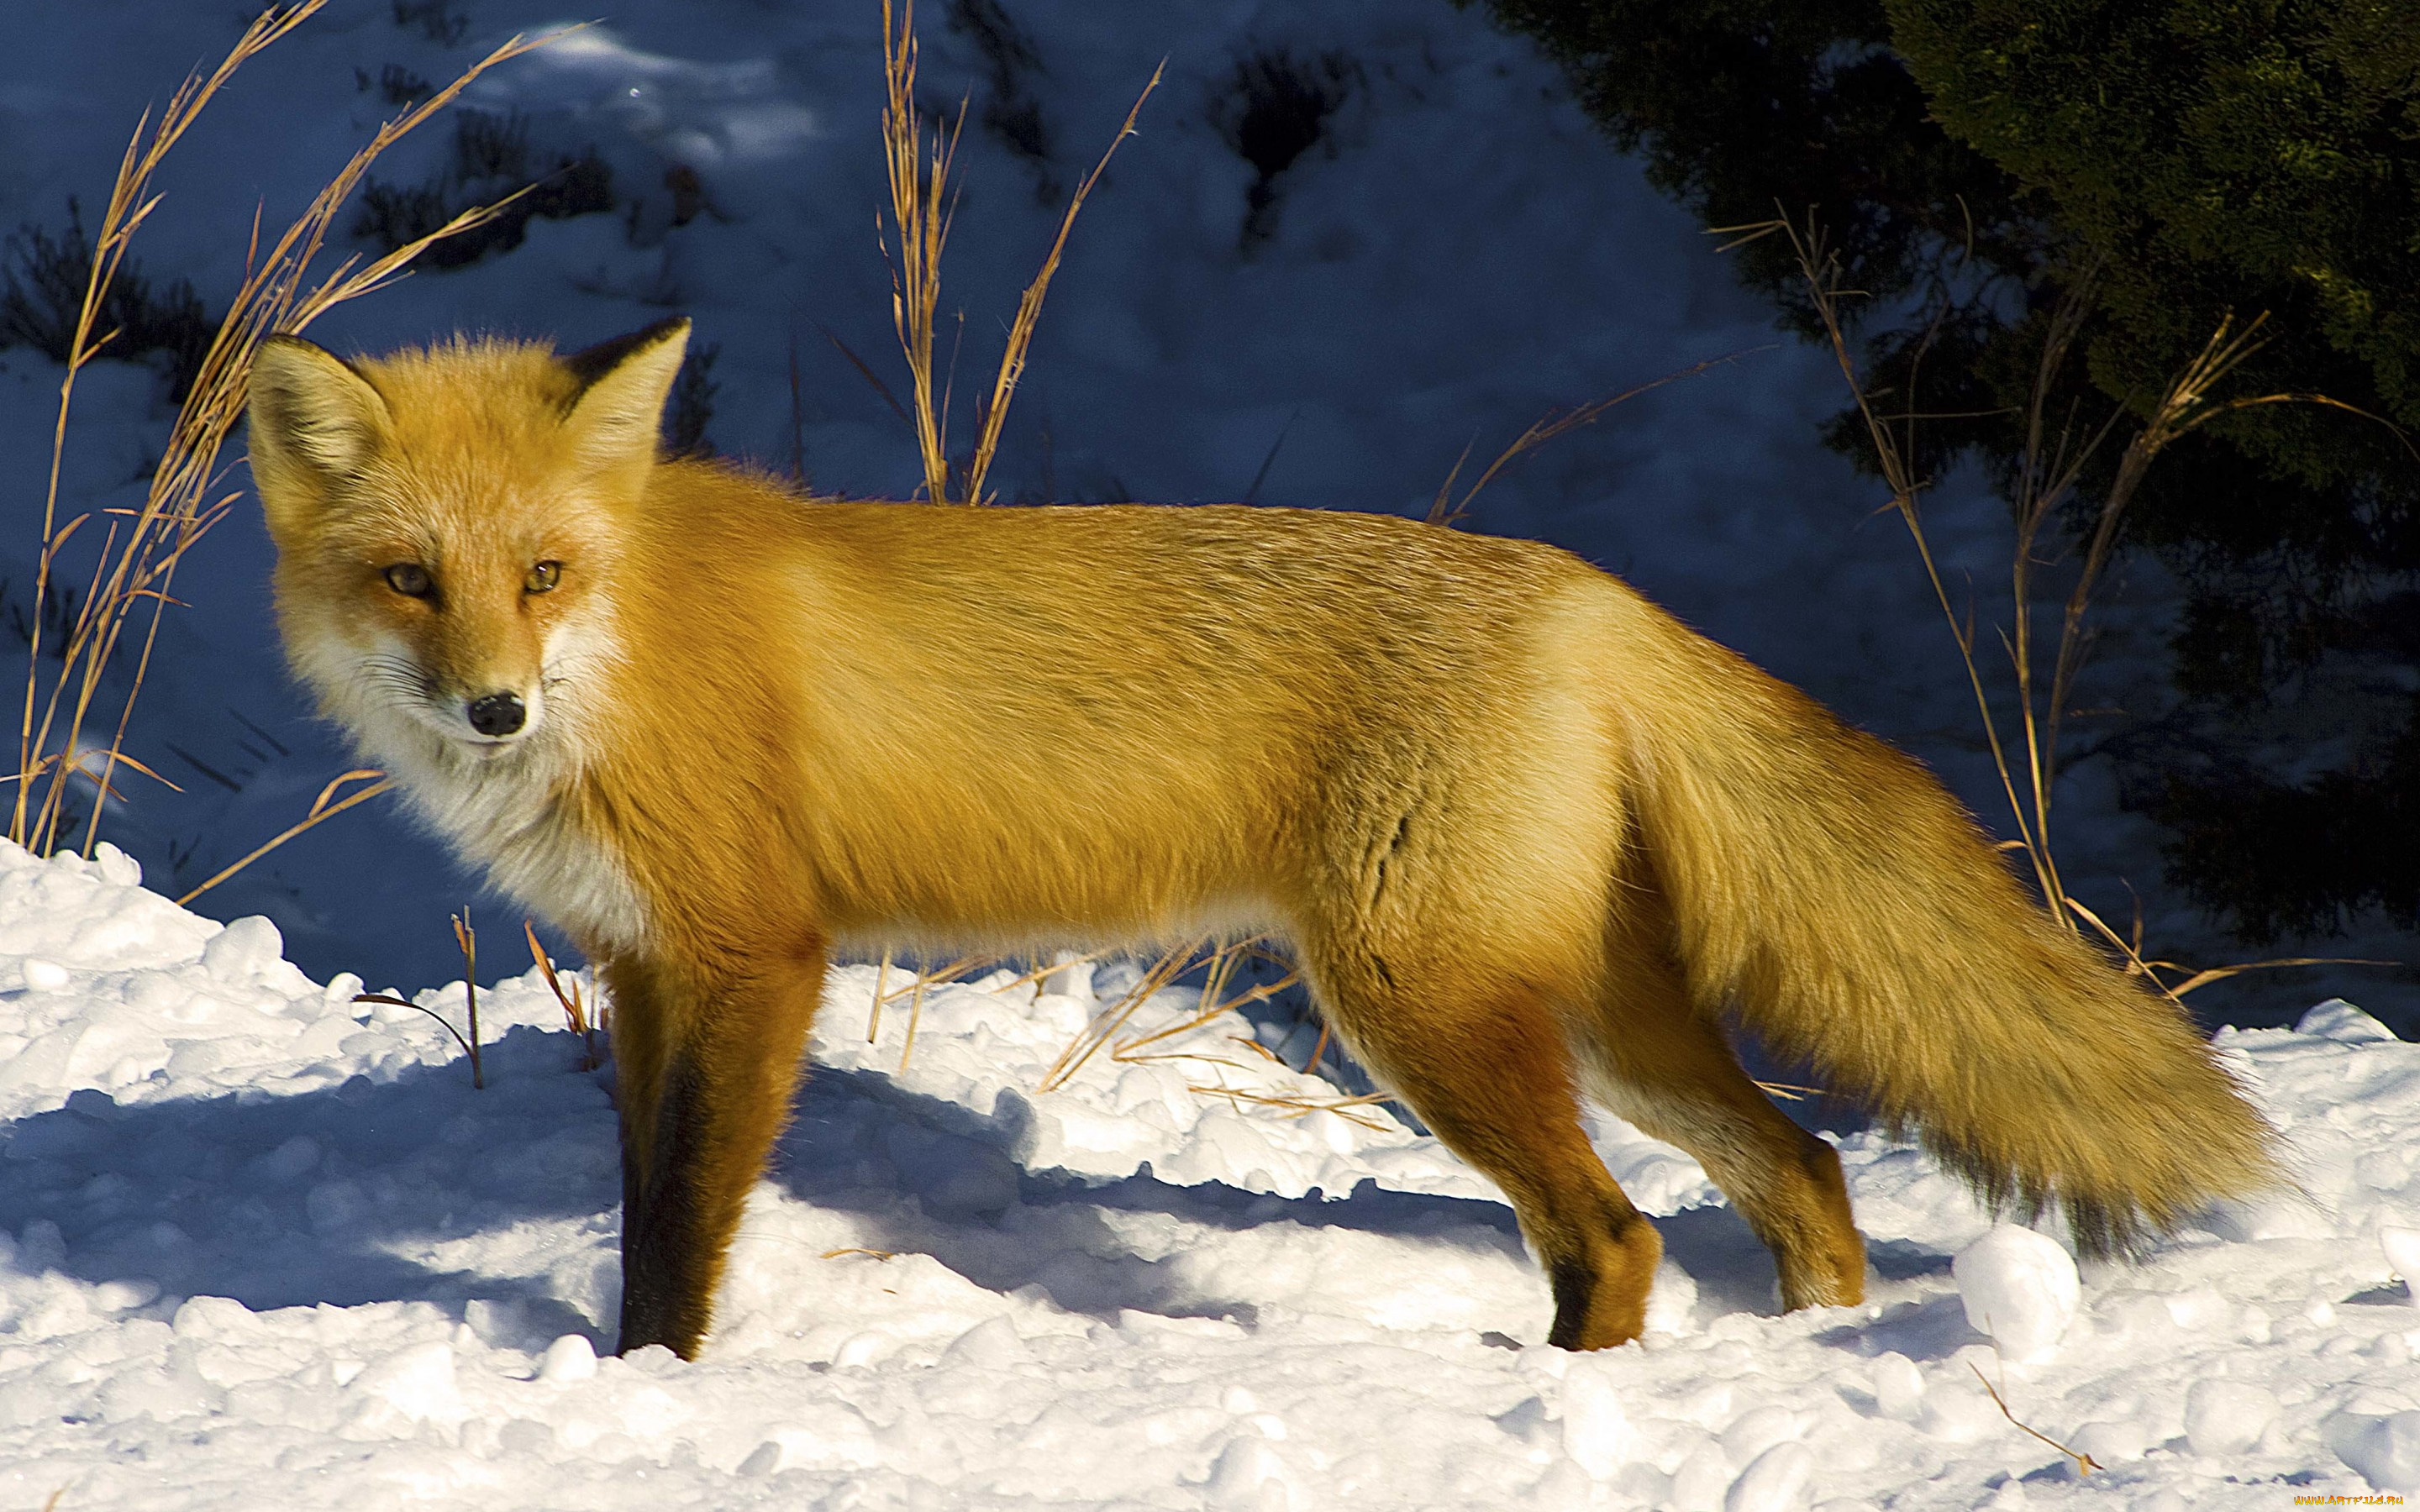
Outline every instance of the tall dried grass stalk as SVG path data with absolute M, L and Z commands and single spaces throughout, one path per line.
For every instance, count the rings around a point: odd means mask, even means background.
M 2031 806 L 2020 797 L 2010 757 L 1975 656 L 1972 625 L 1962 619 L 1949 595 L 1926 534 L 1918 501 L 1927 480 L 1916 478 L 1910 463 L 1916 415 L 1912 398 L 1894 423 L 1878 413 L 1850 349 L 1839 313 L 1842 301 L 1857 293 L 1842 285 L 1843 269 L 1810 210 L 1805 231 L 1787 219 L 1714 229 L 1736 237 L 1723 251 L 1777 231 L 1789 239 L 1828 343 L 1866 426 L 1893 507 L 1906 527 L 1956 642 L 2010 813 L 2042 895 L 2063 928 L 2073 930 L 2046 835 L 2035 825 L 2034 812 L 2046 810 L 2046 801 Z M 2034 702 L 2028 664 L 2020 670 L 2021 694 L 2031 728 Z M 1920 368 L 1922 345 L 1914 364 Z M 2020 560 L 2031 553 L 2021 546 Z
M 187 551 L 225 515 L 236 494 L 220 492 L 219 453 L 244 409 L 252 356 L 264 336 L 300 332 L 332 307 L 383 286 L 431 243 L 486 222 L 502 205 L 467 210 L 438 230 L 367 264 L 348 256 L 316 284 L 307 281 L 339 210 L 379 156 L 457 98 L 477 76 L 548 41 L 515 36 L 418 106 L 384 125 L 264 254 L 256 214 L 245 277 L 202 363 L 140 509 L 112 515 L 54 678 L 44 679 L 42 625 L 31 629 L 20 724 L 20 755 L 8 836 L 40 854 L 56 848 L 76 774 L 92 780 L 95 797 L 81 846 L 89 855 L 117 765 L 149 771 L 123 749 L 178 564 Z M 147 113 L 129 140 L 98 232 L 92 267 L 61 387 L 54 432 L 36 587 L 38 604 L 62 570 L 61 554 L 89 516 L 59 521 L 58 501 L 69 418 L 77 377 L 115 335 L 95 327 L 131 239 L 161 202 L 151 184 L 167 154 L 240 67 L 322 8 L 327 0 L 303 0 L 258 15 L 214 70 L 190 76 L 155 120 Z M 104 747 L 86 750 L 85 731 L 132 618 L 147 602 L 150 608 L 130 684 Z M 316 812 L 246 862 L 334 812 Z
M 1047 1091 L 1065 1086 L 1084 1065 L 1111 1041 L 1148 998 L 1195 971 L 1206 972 L 1202 999 L 1193 1014 L 1167 1027 L 1122 1041 L 1111 1048 L 1111 1058 L 1123 1062 L 1157 1058 L 1141 1053 L 1149 1047 L 1204 1026 L 1222 1013 L 1265 1000 L 1299 982 L 1299 974 L 1289 967 L 1280 979 L 1255 986 L 1233 997 L 1223 996 L 1235 970 L 1249 960 L 1278 961 L 1267 949 L 1268 936 L 1259 935 L 1214 946 L 1209 935 L 1165 951 L 1125 994 L 1099 1012 L 1062 1052 L 1042 1078 L 1039 1090 Z
M 977 442 L 968 471 L 965 496 L 968 502 L 987 502 L 983 486 L 997 449 L 1010 403 L 1027 364 L 1028 352 L 1051 280 L 1059 267 L 1076 218 L 1105 172 L 1120 143 L 1135 133 L 1135 125 L 1142 106 L 1160 83 L 1166 67 L 1163 59 L 1128 110 L 1110 144 L 1074 192 L 1047 254 L 1035 275 L 1022 294 L 1009 332 L 990 398 L 982 410 Z
M 1038 1090 L 1047 1092 L 1064 1087 L 1149 997 L 1176 980 L 1188 968 L 1188 964 L 1212 942 L 1206 935 L 1166 953 L 1146 971 L 1140 980 L 1091 1021 L 1083 1031 L 1057 1057 L 1041 1080 Z
M 912 389 L 912 411 L 929 501 L 942 503 L 948 497 L 947 406 L 937 409 L 933 391 L 933 342 L 939 292 L 939 265 L 955 205 L 948 184 L 965 116 L 964 101 L 947 131 L 934 131 L 929 145 L 914 97 L 919 50 L 913 30 L 913 0 L 904 0 L 895 26 L 891 0 L 882 0 L 886 99 L 882 126 L 896 251 L 892 301 L 894 329 L 909 367 Z
M 466 1016 L 468 1026 L 468 1043 L 474 1090 L 484 1089 L 476 981 L 475 932 L 471 923 L 470 910 L 467 904 L 461 913 L 452 916 L 452 928 L 458 946 L 465 960 Z
M 2044 1434 L 2016 1417 L 1998 1386 L 1983 1376 L 1978 1366 L 1970 1362 L 1970 1367 L 1995 1405 L 2010 1424 L 2038 1441 L 2049 1446 L 2073 1462 L 2078 1479 L 2086 1478 L 2091 1472 L 2105 1470 L 2092 1457 Z
M 899 1064 L 899 1072 L 903 1076 L 908 1069 L 921 1022 L 921 1013 L 930 979 L 919 973 L 911 993 L 908 1023 Z
M 178 897 L 176 901 L 181 907 L 289 841 L 328 819 L 390 790 L 395 782 L 380 770 L 365 768 L 342 773 L 323 787 L 304 818 Z M 370 785 L 360 789 L 336 801 L 331 801 L 341 787 L 352 781 L 367 781 Z M 119 760 L 135 765 L 132 757 L 120 756 Z
M 1864 424 L 1891 501 L 1911 537 L 1956 643 L 2018 838 L 2052 915 L 2072 933 L 2086 922 L 2126 958 L 2128 967 L 2173 996 L 2245 971 L 2296 965 L 2387 964 L 2326 958 L 2280 959 L 2192 971 L 2142 953 L 2139 918 L 2133 941 L 2121 936 L 2064 887 L 2050 838 L 2061 726 L 2090 641 L 2086 622 L 2090 602 L 2114 551 L 2118 526 L 2153 462 L 2164 448 L 2224 413 L 2283 402 L 2313 404 L 2380 419 L 2322 393 L 2275 393 L 2216 400 L 2211 393 L 2260 348 L 2265 312 L 2240 326 L 2232 311 L 2224 314 L 2202 349 L 2175 376 L 2125 444 L 2062 610 L 2046 687 L 2037 657 L 2032 605 L 2042 526 L 2077 487 L 2086 468 L 2127 418 L 2118 408 L 2097 426 L 2080 430 L 2072 406 L 2063 416 L 2052 413 L 2059 380 L 2090 313 L 2100 266 L 2079 267 L 2052 309 L 2026 408 L 2026 435 L 2015 481 L 2016 540 L 2011 561 L 2011 624 L 2001 636 L 2014 673 L 2024 779 L 2021 795 L 2010 746 L 1994 714 L 1975 653 L 1974 624 L 1953 605 L 1924 530 L 1918 500 L 1931 480 L 1916 476 L 1912 464 L 1920 415 L 1914 392 L 1940 320 L 1939 312 L 1910 355 L 1908 390 L 1897 413 L 1879 412 L 1851 351 L 1840 313 L 1842 301 L 1860 293 L 1843 285 L 1843 267 L 1810 210 L 1803 227 L 1787 218 L 1714 229 L 1733 238 L 1723 251 L 1774 233 L 1788 238 L 1824 335 Z M 2183 978 L 2171 985 L 2163 970 Z
M 524 934 L 535 964 L 566 1014 L 567 1029 L 581 1037 L 583 1044 L 582 1071 L 596 1071 L 603 1064 L 597 1046 L 597 1035 L 606 1027 L 604 1010 L 591 1007 L 576 976 L 566 984 L 536 935 L 533 920 L 524 918 Z
M 375 993 L 357 994 L 350 1001 L 403 1008 L 419 1012 L 439 1023 L 464 1051 L 470 1066 L 474 1090 L 485 1090 L 481 1037 L 479 1026 L 475 934 L 467 904 L 461 913 L 451 916 L 454 937 L 465 962 L 465 974 L 467 1035 L 432 1009 L 393 995 Z M 529 943 L 548 980 L 572 1018 L 574 1028 L 584 1026 L 576 1008 L 577 995 L 566 997 L 551 964 L 539 949 L 534 930 L 525 923 Z M 589 1045 L 591 1069 L 595 1069 L 593 1039 Z
M 951 502 L 953 471 L 947 447 L 951 403 L 947 378 L 938 402 L 934 393 L 934 345 L 940 284 L 939 267 L 956 201 L 949 182 L 967 108 L 963 100 L 950 126 L 927 131 L 914 100 L 919 52 L 913 32 L 913 0 L 903 0 L 895 14 L 892 0 L 883 0 L 886 98 L 883 134 L 896 260 L 892 265 L 893 326 L 910 371 L 912 413 L 928 501 Z M 984 490 L 1011 401 L 1023 374 L 1042 307 L 1078 213 L 1164 75 L 1164 59 L 1137 98 L 1109 146 L 1074 193 L 1048 252 L 1020 299 L 988 399 L 978 414 L 978 438 L 966 466 L 956 501 L 976 504 L 992 501 Z
M 1429 523 L 1452 527 L 1466 516 L 1477 496 L 1509 465 L 1528 452 L 1597 420 L 1607 410 L 1634 397 L 1757 353 L 1775 349 L 1777 344 L 1768 344 L 1701 361 L 1588 404 L 1549 410 L 1508 445 L 1456 501 L 1451 492 L 1470 452 L 1467 445 L 1445 477 L 1425 517 Z
M 912 971 L 906 985 L 893 990 L 889 983 L 895 954 L 887 949 L 881 958 L 868 1019 L 867 1039 L 869 1045 L 877 1040 L 884 1006 L 903 995 L 909 997 L 909 1019 L 898 1070 L 904 1074 L 908 1068 L 921 1021 L 922 1007 L 930 985 L 957 980 L 970 972 L 996 965 L 999 957 L 985 953 L 960 957 L 937 969 Z M 998 988 L 1002 992 L 1033 979 L 1033 973 Z
M 877 1040 L 883 1007 L 889 999 L 888 980 L 892 962 L 892 950 L 886 949 L 879 963 L 876 989 L 870 1008 L 866 1037 L 869 1045 Z

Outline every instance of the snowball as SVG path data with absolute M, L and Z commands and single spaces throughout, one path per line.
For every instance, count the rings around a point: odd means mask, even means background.
M 280 1186 L 290 1184 L 316 1168 L 321 1157 L 320 1146 L 310 1135 L 299 1134 L 285 1141 L 273 1150 L 251 1163 L 248 1171 Z
M 1284 1512 L 1293 1505 L 1286 1466 L 1274 1450 L 1257 1435 L 1244 1434 L 1230 1440 L 1214 1461 L 1205 1489 L 1208 1506 L 1237 1509 L 1241 1512 Z
M 592 1344 L 583 1335 L 566 1334 L 554 1340 L 543 1353 L 537 1379 L 551 1382 L 562 1382 L 590 1379 L 597 1373 L 598 1362 Z
M 2323 1422 L 2321 1430 L 2340 1458 L 2366 1478 L 2374 1489 L 2382 1492 L 2420 1492 L 2420 1411 L 2406 1411 L 2383 1418 L 2341 1412 Z
M 1927 1435 L 1952 1443 L 1974 1443 L 1997 1434 L 2005 1427 L 2003 1414 L 1978 1384 L 1972 1390 L 1947 1390 L 1927 1395 L 1921 1405 L 1918 1425 Z
M 1562 1392 L 1563 1446 L 1570 1458 L 1593 1477 L 1603 1480 L 1628 1460 L 1638 1447 L 1638 1438 L 1621 1403 L 1621 1395 L 1609 1369 L 1594 1360 L 1575 1361 L 1564 1381 Z
M 1046 976 L 1041 984 L 1041 994 L 1061 995 L 1089 1002 L 1094 999 L 1094 962 L 1078 959 L 1074 952 L 1061 951 L 1053 958 L 1058 967 Z
M 1699 1292 L 1695 1279 L 1676 1264 L 1667 1259 L 1658 1266 L 1645 1309 L 1645 1331 L 1655 1334 L 1685 1335 L 1694 1331 Z
M 2072 1258 L 2055 1242 L 2033 1230 L 2003 1223 L 1956 1256 L 1952 1268 L 1969 1323 L 1992 1337 L 2005 1358 L 2020 1364 L 2047 1357 L 2068 1327 L 2081 1304 L 2080 1280 Z
M 67 988 L 72 980 L 70 972 L 64 966 L 44 959 L 28 956 L 22 963 L 23 980 L 27 991 L 39 993 L 59 992 Z
M 220 980 L 234 982 L 249 980 L 262 969 L 283 959 L 283 940 L 275 925 L 264 916 L 250 916 L 231 921 L 204 946 L 202 957 L 206 970 Z
M 239 1302 L 228 1298 L 203 1295 L 190 1298 L 178 1306 L 171 1319 L 171 1326 L 178 1336 L 188 1340 L 221 1341 L 239 1335 L 250 1327 L 254 1315 Z
M 439 1341 L 408 1347 L 368 1366 L 349 1383 L 348 1390 L 365 1400 L 359 1420 L 380 1431 L 392 1431 L 401 1425 L 427 1420 L 457 1424 L 469 1414 L 457 1381 L 455 1354 L 450 1342 Z
M 146 1305 L 160 1297 L 161 1289 L 158 1284 L 147 1278 L 124 1278 L 102 1283 L 93 1288 L 90 1301 L 95 1307 L 110 1311 L 123 1311 Z
M 1597 1505 L 1598 1492 L 1594 1482 L 1580 1467 L 1566 1458 L 1555 1460 L 1530 1488 L 1520 1504 L 1540 1512 L 1575 1512 Z
M 988 1369 L 1001 1369 L 1031 1358 L 1031 1352 L 1009 1318 L 1002 1313 L 975 1325 L 957 1337 L 945 1353 L 945 1358 L 963 1361 Z
M 2278 1413 L 2279 1402 L 2270 1391 L 2247 1383 L 2222 1380 L 2205 1380 L 2195 1384 L 2188 1394 L 2185 1413 L 2186 1434 L 2196 1453 L 2207 1455 L 2241 1454 L 2256 1444 Z
M 1723 1512 L 1793 1512 L 1807 1505 L 1815 1460 L 1807 1446 L 1794 1442 L 1778 1444 L 1756 1458 L 1733 1483 L 1724 1500 Z
M 96 845 L 94 857 L 99 872 L 104 881 L 120 887 L 139 887 L 142 879 L 142 871 L 138 862 L 112 843 L 104 841 Z
M 2104 1468 L 2144 1458 L 2149 1447 L 2149 1434 L 2141 1424 L 2126 1420 L 2109 1421 L 2091 1422 L 2075 1431 L 2071 1440 L 2072 1447 Z
M 1926 1388 L 1924 1379 L 1918 1367 L 1905 1356 L 1894 1351 L 1879 1356 L 1873 1363 L 1872 1381 L 1878 1409 L 1884 1416 L 1905 1422 L 1915 1422 L 1920 1417 Z
M 1799 1440 L 1809 1421 L 1806 1415 L 1777 1404 L 1770 1403 L 1746 1411 L 1718 1436 L 1729 1458 L 1734 1463 L 1750 1464 L 1776 1444 Z
M 2381 1244 L 2390 1267 L 2405 1279 L 2408 1294 L 2415 1305 L 2420 1305 L 2420 1230 L 2387 1226 L 2380 1230 Z
M 1698 1444 L 1673 1473 L 1668 1502 L 1673 1512 L 1720 1512 L 1731 1479 L 1730 1463 L 1718 1441 L 1710 1438 Z

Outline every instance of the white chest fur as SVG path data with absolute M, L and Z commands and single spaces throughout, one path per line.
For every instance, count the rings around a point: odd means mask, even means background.
M 355 647 L 339 635 L 288 637 L 296 666 L 361 748 L 393 776 L 420 817 L 466 861 L 483 870 L 492 885 L 596 949 L 628 949 L 643 944 L 649 931 L 645 903 L 609 841 L 581 827 L 562 796 L 579 778 L 585 721 L 580 698 L 562 696 L 595 679 L 612 660 L 613 639 L 592 624 L 559 630 L 548 647 L 545 683 L 556 692 L 533 697 L 534 729 L 507 748 L 468 742 L 450 725 L 458 715 L 437 713 L 427 702 L 431 683 L 402 647 L 382 641 Z
M 466 760 L 453 751 L 430 750 L 394 763 L 394 770 L 416 810 L 464 859 L 483 867 L 493 886 L 597 947 L 630 949 L 642 943 L 647 931 L 644 904 L 609 844 L 577 825 L 557 795 L 562 765 L 535 749 L 514 751 L 493 760 Z

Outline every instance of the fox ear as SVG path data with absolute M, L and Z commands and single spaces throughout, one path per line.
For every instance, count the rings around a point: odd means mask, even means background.
M 559 359 L 582 386 L 566 420 L 582 459 L 605 469 L 651 463 L 657 455 L 663 409 L 685 355 L 691 322 L 675 316 L 630 334 Z
M 249 442 L 255 472 L 275 489 L 297 472 L 314 476 L 324 485 L 358 474 L 389 432 L 392 419 L 382 396 L 357 370 L 326 349 L 294 336 L 271 335 L 262 342 L 253 359 L 249 397 Z

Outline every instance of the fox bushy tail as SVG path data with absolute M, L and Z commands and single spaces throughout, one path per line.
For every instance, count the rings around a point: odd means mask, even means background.
M 2215 1199 L 2280 1184 L 2271 1128 L 2242 1096 L 2180 1007 L 2114 966 L 2043 913 L 1962 809 L 1920 765 L 1718 647 L 1673 635 L 1657 659 L 1657 720 L 1632 732 L 1641 832 L 1676 920 L 1676 947 L 1700 1011 L 1732 1009 L 1769 1049 L 1810 1065 L 1821 1083 L 1896 1131 L 1916 1131 L 1924 1146 L 1993 1204 L 2033 1215 L 2055 1204 L 2085 1255 L 2126 1253 Z

